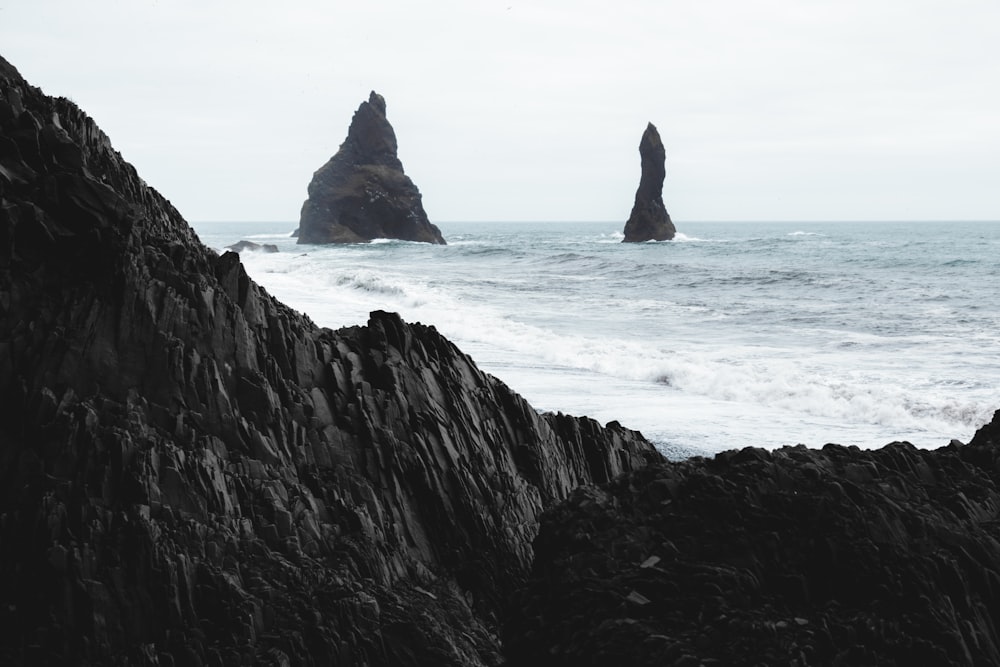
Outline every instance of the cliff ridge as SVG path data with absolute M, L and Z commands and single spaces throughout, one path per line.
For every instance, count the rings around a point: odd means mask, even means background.
M 641 435 L 618 426 L 537 412 L 501 382 L 485 374 L 432 327 L 406 323 L 393 313 L 373 312 L 367 325 L 330 332 L 280 303 L 247 276 L 236 252 L 219 255 L 204 247 L 178 212 L 124 161 L 98 126 L 69 100 L 46 96 L 0 58 L 0 406 L 0 663 L 180 664 L 496 664 L 502 599 L 528 574 L 539 513 L 581 484 L 601 481 L 658 457 Z

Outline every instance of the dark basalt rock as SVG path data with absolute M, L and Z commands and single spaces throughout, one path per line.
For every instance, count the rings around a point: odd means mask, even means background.
M 234 244 L 225 247 L 226 249 L 239 253 L 245 251 L 272 253 L 280 252 L 277 246 L 273 244 L 260 244 L 246 240 L 242 240 Z
M 491 665 L 642 665 L 983 665 L 1000 663 L 1000 412 L 966 444 L 926 452 L 900 442 L 872 452 L 846 447 L 750 449 L 672 464 L 664 462 L 638 434 L 619 425 L 537 412 L 431 328 L 376 311 L 366 325 L 332 332 L 274 300 L 245 274 L 237 253 L 207 250 L 173 207 L 138 177 L 92 120 L 68 100 L 47 98 L 0 57 L 0 641 L 0 664 L 190 665 L 194 664 Z
M 637 242 L 670 240 L 674 238 L 676 230 L 665 207 L 662 197 L 662 189 L 665 176 L 665 150 L 657 130 L 653 124 L 649 123 L 642 137 L 639 148 L 641 160 L 641 173 L 640 184 L 636 192 L 634 205 L 629 218 L 625 225 L 623 242 Z
M 337 153 L 315 173 L 308 189 L 308 197 L 301 211 L 298 242 L 311 244 L 367 242 L 377 238 L 384 238 L 445 244 L 439 229 L 429 221 L 423 207 L 420 192 L 403 170 L 403 166 L 397 156 L 396 136 L 386 117 L 385 99 L 373 91 L 368 101 L 362 103 L 353 117 L 347 137 Z
M 629 474 L 602 488 L 577 489 L 567 502 L 546 513 L 535 546 L 536 558 L 531 582 L 514 598 L 505 636 L 505 651 L 511 665 L 975 665 L 1000 664 L 1000 430 L 1000 411 L 991 426 L 982 428 L 973 443 L 926 451 L 898 442 L 873 452 L 827 444 L 821 451 L 789 446 L 772 452 L 752 448 L 674 464 L 660 464 Z
M 0 450 L 0 664 L 208 664 L 481 665 L 499 662 L 498 623 L 502 602 L 528 575 L 539 514 L 581 484 L 604 480 L 660 457 L 640 435 L 616 425 L 538 413 L 434 330 L 387 313 L 373 312 L 368 325 L 332 332 L 276 301 L 247 276 L 236 253 L 216 254 L 202 245 L 177 211 L 122 159 L 96 124 L 70 101 L 46 97 L 0 58 Z
M 1000 410 L 997 410 L 994 414 L 992 421 L 988 424 L 977 430 L 970 442 L 971 445 L 988 446 L 989 444 L 1000 448 Z

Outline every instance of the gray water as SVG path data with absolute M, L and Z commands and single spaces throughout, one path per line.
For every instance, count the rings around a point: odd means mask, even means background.
M 195 224 L 204 243 L 219 250 L 241 239 L 279 245 L 279 254 L 243 253 L 248 273 L 281 300 L 330 328 L 366 322 L 369 310 L 398 311 L 405 319 L 434 325 L 486 369 L 526 397 L 536 408 L 617 421 L 640 430 L 669 455 L 680 456 L 746 446 L 821 445 L 829 441 L 872 448 L 899 439 L 934 448 L 956 438 L 964 441 L 1000 407 L 1000 298 L 1000 223 L 678 223 L 679 237 L 670 243 L 622 244 L 620 223 L 439 223 L 449 246 L 387 241 L 347 246 L 299 246 L 289 235 L 296 223 L 236 223 Z

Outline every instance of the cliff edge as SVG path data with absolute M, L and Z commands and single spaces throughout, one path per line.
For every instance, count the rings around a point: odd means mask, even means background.
M 396 315 L 375 311 L 367 325 L 330 332 L 275 300 L 248 278 L 236 253 L 209 251 L 167 200 L 144 183 L 90 118 L 67 99 L 46 97 L 0 58 L 0 456 L 0 662 L 156 665 L 207 664 L 479 665 L 499 662 L 498 623 L 505 598 L 528 574 L 539 514 L 581 484 L 601 482 L 660 457 L 640 435 L 616 425 L 537 412 L 501 382 L 485 374 L 432 327 L 405 323 Z

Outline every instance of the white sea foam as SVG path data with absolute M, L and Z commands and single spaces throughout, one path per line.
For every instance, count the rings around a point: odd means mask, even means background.
M 598 238 L 598 243 L 620 243 L 626 237 L 622 231 L 616 231 L 609 233 L 601 234 Z
M 286 240 L 290 237 L 290 233 L 264 233 L 260 234 L 251 234 L 244 237 L 248 239 L 267 240 Z
M 687 242 L 704 242 L 704 239 L 688 235 L 682 232 L 676 232 L 676 233 L 673 239 L 674 242 L 682 243 Z
M 787 350 L 766 350 L 736 347 L 698 346 L 690 343 L 682 350 L 670 345 L 652 345 L 647 341 L 596 339 L 581 335 L 569 335 L 522 323 L 489 307 L 460 302 L 421 283 L 396 274 L 377 273 L 367 269 L 352 269 L 321 276 L 323 269 L 315 266 L 296 275 L 301 287 L 298 293 L 277 293 L 293 305 L 297 303 L 323 325 L 343 325 L 345 313 L 360 321 L 373 308 L 399 311 L 407 320 L 431 323 L 463 347 L 485 350 L 492 356 L 515 357 L 537 369 L 560 369 L 567 373 L 589 373 L 598 378 L 656 384 L 668 390 L 730 404 L 730 410 L 767 408 L 797 416 L 868 423 L 914 431 L 968 430 L 986 416 L 977 407 L 934 396 L 919 397 L 894 385 L 872 384 L 870 378 L 850 373 L 830 374 L 829 369 L 858 363 L 857 358 L 828 359 L 816 369 L 817 361 L 789 359 Z M 318 288 L 326 292 L 325 305 L 317 304 L 313 298 Z M 323 282 L 322 288 L 308 285 L 310 281 Z
M 990 298 L 972 264 L 945 265 L 932 279 L 914 269 L 915 257 L 870 256 L 867 235 L 850 242 L 797 227 L 796 243 L 773 243 L 790 236 L 788 228 L 729 227 L 683 234 L 682 246 L 642 249 L 622 247 L 618 233 L 569 229 L 564 236 L 534 234 L 534 229 L 466 228 L 448 247 L 395 243 L 328 248 L 295 245 L 295 240 L 274 233 L 282 253 L 244 255 L 248 272 L 274 295 L 328 327 L 365 323 L 371 309 L 397 311 L 407 320 L 433 324 L 480 364 L 541 408 L 616 420 L 640 430 L 670 451 L 713 451 L 734 446 L 837 442 L 873 447 L 900 438 L 922 446 L 940 446 L 953 437 L 967 439 L 995 410 L 1000 363 L 988 351 L 1000 348 L 998 317 L 980 306 Z M 989 251 L 988 243 L 941 253 L 947 258 Z M 913 247 L 924 262 L 933 244 Z M 975 280 L 961 283 L 964 270 Z

